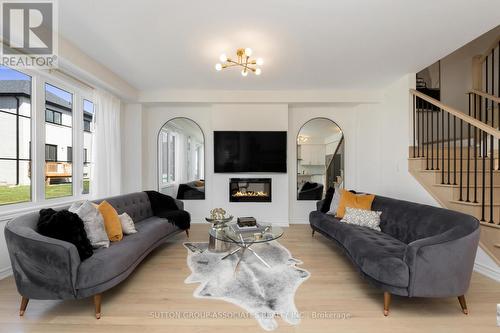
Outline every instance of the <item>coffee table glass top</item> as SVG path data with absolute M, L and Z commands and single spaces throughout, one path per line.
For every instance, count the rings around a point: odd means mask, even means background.
M 230 223 L 225 226 L 221 228 L 210 228 L 210 235 L 217 239 L 225 242 L 229 242 L 239 244 L 247 244 L 269 242 L 275 240 L 279 238 L 283 235 L 283 230 L 281 227 L 264 224 L 260 224 L 264 229 L 254 231 L 248 230 L 243 231 L 245 232 L 234 232 L 236 222 L 233 223 Z

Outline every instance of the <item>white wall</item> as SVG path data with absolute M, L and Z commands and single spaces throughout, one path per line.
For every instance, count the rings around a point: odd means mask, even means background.
M 500 25 L 494 29 L 469 43 L 447 56 L 441 60 L 441 101 L 446 104 L 464 112 L 468 112 L 468 99 L 466 92 L 472 88 L 472 58 L 477 55 L 482 55 L 500 34 Z M 495 61 L 495 68 L 498 69 L 498 65 Z

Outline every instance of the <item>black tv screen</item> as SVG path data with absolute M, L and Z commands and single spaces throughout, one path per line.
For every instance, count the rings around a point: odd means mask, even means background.
M 285 131 L 214 131 L 214 173 L 221 173 L 267 172 L 286 173 L 286 161 L 287 135 Z

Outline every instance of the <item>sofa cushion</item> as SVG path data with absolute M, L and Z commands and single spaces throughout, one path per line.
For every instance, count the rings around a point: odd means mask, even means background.
M 82 262 L 78 270 L 77 289 L 89 288 L 108 281 L 124 272 L 132 265 L 148 250 L 158 241 L 164 237 L 178 230 L 178 228 L 165 219 L 157 217 L 151 217 L 134 224 L 138 233 L 125 236 L 120 242 L 112 243 L 109 248 L 102 248 L 94 252 L 93 256 Z
M 310 212 L 310 222 L 313 226 L 336 240 L 342 245 L 356 265 L 362 271 L 367 275 L 385 284 L 400 287 L 408 287 L 409 283 L 409 268 L 403 260 L 407 245 L 404 243 L 384 233 L 368 228 L 341 222 L 332 216 L 316 211 Z

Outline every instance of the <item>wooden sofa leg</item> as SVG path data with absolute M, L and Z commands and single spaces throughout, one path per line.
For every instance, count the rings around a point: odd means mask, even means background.
M 312 237 L 314 237 L 315 231 L 313 228 L 312 233 Z
M 462 309 L 462 312 L 467 315 L 469 314 L 466 303 L 465 296 L 463 295 L 459 296 L 458 297 L 458 298 L 460 305 Z
M 93 296 L 95 311 L 95 315 L 96 319 L 100 319 L 101 317 L 101 304 L 102 294 L 97 294 Z
M 189 238 L 189 229 L 187 229 L 185 230 L 187 238 Z
M 29 299 L 23 296 L 22 297 L 20 306 L 19 315 L 22 316 L 23 316 L 27 307 L 29 300 Z
M 391 294 L 388 292 L 384 292 L 384 316 L 388 316 L 389 312 L 389 309 L 391 301 Z

